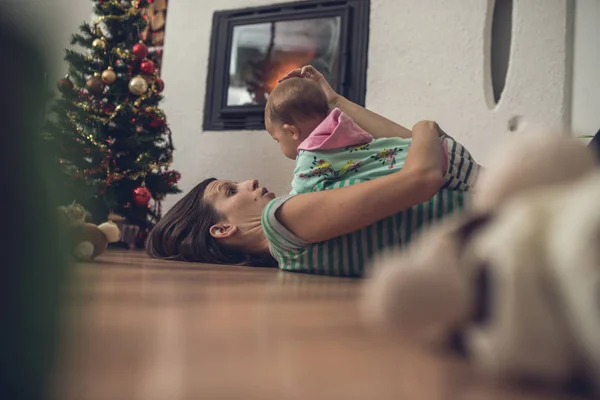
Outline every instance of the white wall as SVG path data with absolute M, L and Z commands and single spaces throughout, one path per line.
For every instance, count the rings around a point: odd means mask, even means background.
M 64 54 L 64 48 L 70 47 L 70 39 L 72 34 L 77 32 L 80 24 L 85 21 L 91 22 L 93 14 L 93 2 L 88 0 L 2 0 L 2 9 L 10 19 L 17 21 L 19 26 L 26 32 L 44 43 L 47 58 L 50 63 L 48 74 L 49 83 L 54 87 L 56 82 L 66 74 L 66 64 L 63 60 Z
M 483 163 L 496 144 L 509 137 L 508 124 L 515 116 L 521 121 L 515 133 L 538 129 L 558 130 L 568 126 L 570 112 L 566 60 L 569 56 L 567 45 L 567 0 L 514 0 L 511 50 L 505 89 L 498 105 L 492 111 L 488 105 L 493 95 L 486 66 L 493 1 L 477 0 L 417 0 L 413 1 L 373 0 L 372 5 L 368 90 L 367 99 L 368 106 L 409 126 L 417 120 L 425 118 L 434 119 L 448 132 L 464 142 Z
M 574 134 L 593 134 L 600 129 L 600 0 L 577 0 L 575 16 L 574 48 L 573 83 L 572 124 Z
M 568 129 L 571 115 L 570 100 L 568 18 L 569 0 L 514 0 L 513 36 L 506 88 L 498 106 L 492 109 L 488 105 L 491 94 L 486 62 L 492 0 L 371 0 L 372 5 L 367 92 L 367 106 L 409 127 L 420 119 L 428 118 L 438 120 L 443 127 L 465 143 L 484 164 L 487 156 L 500 141 L 528 130 L 547 129 L 551 130 Z M 215 176 L 238 180 L 254 178 L 264 181 L 269 189 L 279 193 L 287 192 L 294 163 L 280 155 L 277 146 L 266 132 L 203 132 L 201 128 L 212 17 L 213 11 L 269 4 L 276 0 L 222 0 L 218 2 L 178 0 L 169 3 L 163 73 L 166 84 L 164 106 L 173 132 L 176 149 L 174 166 L 183 174 L 181 186 L 185 192 L 205 177 Z M 600 36 L 600 0 L 577 0 L 573 102 L 573 128 L 586 134 L 599 127 L 600 87 L 598 69 L 600 62 L 600 48 L 597 44 Z M 48 76 L 52 83 L 64 74 L 63 51 L 82 20 L 91 20 L 92 2 L 85 0 L 2 0 L 10 16 L 21 20 L 25 29 L 38 36 L 49 39 L 48 53 L 54 65 Z M 517 115 L 520 121 L 516 133 L 509 133 L 507 123 Z M 164 205 L 168 208 L 179 196 L 170 196 Z
M 166 33 L 162 75 L 165 82 L 165 96 L 164 107 L 173 135 L 174 144 L 176 148 L 173 167 L 182 173 L 181 187 L 185 192 L 205 178 L 213 176 L 226 179 L 238 180 L 257 179 L 270 190 L 278 194 L 282 194 L 289 190 L 294 163 L 279 153 L 278 146 L 265 131 L 203 132 L 202 126 L 208 57 L 213 11 L 218 10 L 264 5 L 272 2 L 268 0 L 226 0 L 215 2 L 192 0 L 170 1 L 167 17 Z M 169 196 L 164 203 L 167 209 L 179 196 Z
M 568 34 L 568 0 L 514 0 L 513 39 L 505 91 L 497 107 L 490 109 L 488 103 L 491 91 L 487 69 L 486 52 L 490 43 L 490 17 L 493 0 L 372 0 L 367 97 L 368 107 L 409 127 L 420 119 L 435 119 L 449 132 L 465 143 L 484 164 L 487 156 L 499 142 L 509 137 L 508 124 L 515 116 L 519 122 L 515 134 L 538 129 L 559 130 L 568 128 L 570 120 L 570 83 L 566 61 L 569 57 Z M 205 177 L 215 176 L 237 180 L 255 178 L 265 182 L 269 189 L 281 194 L 288 190 L 294 163 L 279 154 L 277 146 L 265 132 L 203 132 L 201 128 L 212 14 L 216 10 L 270 4 L 271 0 L 223 0 L 216 2 L 180 0 L 169 3 L 163 72 L 166 85 L 164 107 L 174 134 L 176 150 L 174 167 L 182 173 L 181 187 L 186 191 Z M 171 196 L 166 203 L 170 205 L 179 197 Z

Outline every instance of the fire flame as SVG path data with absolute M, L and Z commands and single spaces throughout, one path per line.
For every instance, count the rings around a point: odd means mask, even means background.
M 307 64 L 314 59 L 314 50 L 303 54 L 295 54 L 291 55 L 288 53 L 283 54 L 281 58 L 285 57 L 285 60 L 272 62 L 268 72 L 268 76 L 265 80 L 264 88 L 267 93 L 269 93 L 275 88 L 278 83 L 278 80 L 291 70 L 299 68 Z

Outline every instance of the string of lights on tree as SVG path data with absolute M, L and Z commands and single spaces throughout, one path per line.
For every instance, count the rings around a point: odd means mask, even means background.
M 159 219 L 161 215 L 160 203 L 167 194 L 178 193 L 179 172 L 171 169 L 173 148 L 172 136 L 164 112 L 158 107 L 165 85 L 159 74 L 159 61 L 149 50 L 141 34 L 147 23 L 143 10 L 152 0 L 119 1 L 115 0 L 94 0 L 97 18 L 91 23 L 82 23 L 79 33 L 72 35 L 71 44 L 86 48 L 85 54 L 67 48 L 65 57 L 69 73 L 56 84 L 62 96 L 53 105 L 46 132 L 46 138 L 54 144 L 60 166 L 69 178 L 93 195 L 85 208 L 95 209 L 89 203 L 94 201 L 103 203 L 105 207 L 95 207 L 103 212 L 107 210 L 121 214 L 130 220 Z M 154 205 L 149 204 L 154 198 Z

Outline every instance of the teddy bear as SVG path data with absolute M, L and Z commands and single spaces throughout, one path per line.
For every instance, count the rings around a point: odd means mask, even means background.
M 89 214 L 85 209 L 86 208 L 76 203 L 66 206 L 59 207 L 59 213 L 65 225 L 69 232 L 69 244 L 72 250 L 72 254 L 75 259 L 79 261 L 91 261 L 101 254 L 107 249 L 108 243 L 118 242 L 120 238 L 120 231 L 117 225 L 111 220 L 98 225 L 91 223 L 85 221 Z
M 495 378 L 566 385 L 582 377 L 600 392 L 600 205 L 600 170 L 592 152 L 577 140 L 561 135 L 527 135 L 510 142 L 491 160 L 474 193 L 472 203 L 463 213 L 451 217 L 426 231 L 406 249 L 393 251 L 374 261 L 370 267 L 371 275 L 364 283 L 363 314 L 369 323 L 390 326 L 405 338 L 437 345 L 448 343 L 450 338 L 461 347 L 478 371 Z

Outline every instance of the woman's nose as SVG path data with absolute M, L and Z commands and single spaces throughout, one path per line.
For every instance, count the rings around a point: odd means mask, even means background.
M 249 190 L 253 191 L 257 189 L 259 185 L 259 184 L 258 180 L 249 180 L 244 182 L 243 181 L 243 185 Z

